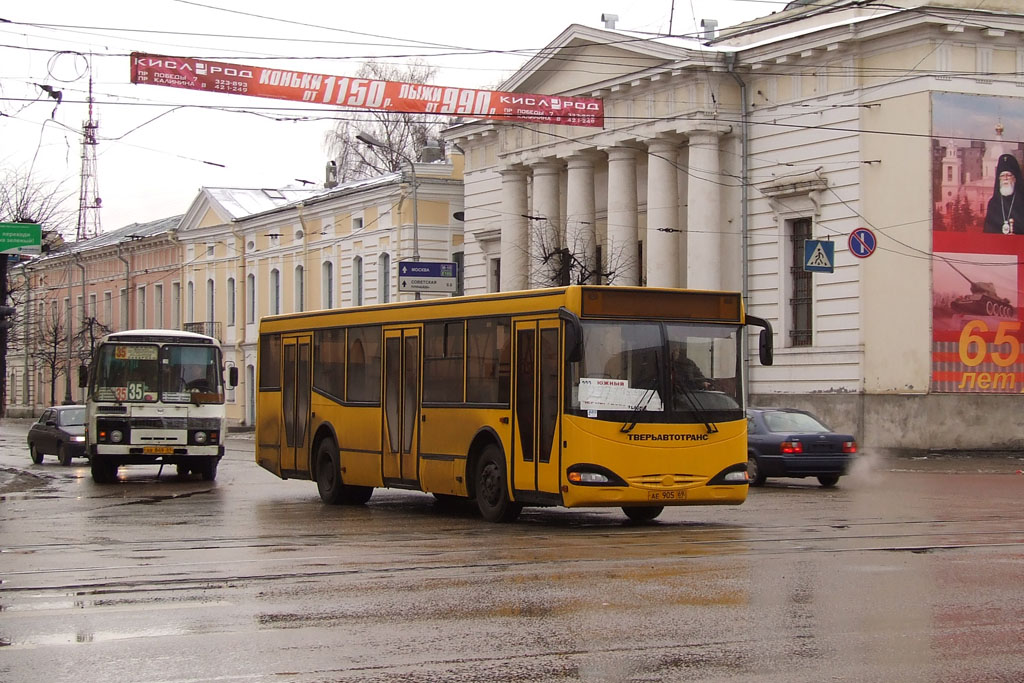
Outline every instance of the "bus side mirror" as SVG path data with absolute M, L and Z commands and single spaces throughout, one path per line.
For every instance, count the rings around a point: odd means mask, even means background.
M 84 365 L 80 365 L 78 368 L 78 386 L 81 388 L 85 388 L 88 384 L 88 366 Z
M 228 371 L 228 381 L 230 387 L 236 387 L 239 382 L 238 370 L 237 366 L 231 366 Z
M 565 332 L 565 352 L 566 362 L 572 363 L 582 360 L 582 345 L 583 339 L 582 326 L 580 320 L 574 313 L 563 307 L 559 311 L 559 318 L 565 322 L 564 328 Z
M 773 364 L 773 339 L 772 332 L 768 329 L 761 329 L 759 337 L 759 355 L 760 363 L 765 366 L 769 366 Z
M 753 316 L 747 315 L 745 321 L 746 325 L 755 325 L 761 327 L 759 338 L 759 359 L 761 364 L 765 366 L 769 366 L 773 364 L 773 332 L 770 322 L 764 319 Z

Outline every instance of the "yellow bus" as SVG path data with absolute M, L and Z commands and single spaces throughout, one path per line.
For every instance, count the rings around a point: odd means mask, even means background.
M 748 490 L 746 428 L 741 383 L 745 324 L 760 325 L 759 355 L 763 364 L 771 364 L 772 338 L 769 322 L 745 315 L 739 293 L 608 286 L 566 287 L 395 303 L 263 317 L 260 322 L 256 438 L 258 464 L 279 477 L 316 481 L 322 500 L 329 504 L 364 504 L 378 486 L 431 492 L 439 501 L 474 500 L 485 520 L 503 522 L 515 520 L 524 506 L 620 507 L 631 520 L 654 520 L 667 505 L 742 504 Z

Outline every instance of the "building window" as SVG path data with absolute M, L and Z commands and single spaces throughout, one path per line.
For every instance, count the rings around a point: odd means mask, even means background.
M 181 329 L 181 288 L 179 282 L 172 282 L 171 305 L 172 329 Z
M 811 219 L 801 218 L 791 222 L 791 236 L 792 258 L 790 263 L 791 285 L 790 311 L 791 315 L 790 326 L 790 344 L 795 347 L 812 345 L 812 308 L 813 302 L 812 273 L 804 270 L 804 241 L 811 238 Z
M 456 265 L 456 288 L 455 295 L 458 296 L 464 295 L 464 252 L 455 252 L 453 255 L 453 261 Z
M 147 328 L 147 315 L 146 286 L 141 286 L 137 288 L 137 319 L 136 323 L 138 328 Z
M 246 320 L 249 325 L 255 323 L 256 301 L 256 292 L 255 275 L 251 273 L 247 275 L 246 282 Z
M 208 279 L 207 282 L 206 321 L 211 322 L 215 320 L 215 287 L 213 279 Z
M 234 326 L 236 322 L 236 293 L 235 278 L 227 278 L 227 326 Z
M 164 328 L 164 305 L 163 284 L 154 284 L 154 323 L 157 328 Z
M 89 298 L 89 311 L 88 316 L 95 320 L 97 316 L 97 297 L 95 293 L 90 293 Z
M 270 271 L 270 314 L 275 315 L 281 313 L 280 288 L 280 271 L 275 268 Z
M 352 272 L 352 302 L 354 306 L 363 305 L 363 259 L 358 256 L 353 259 Z
M 112 291 L 104 291 L 104 318 L 103 322 L 107 325 L 112 328 L 113 324 L 112 297 Z
M 363 229 L 363 217 L 352 217 L 352 233 Z
M 294 291 L 295 303 L 294 310 L 299 312 L 304 311 L 305 292 L 304 271 L 304 267 L 301 265 L 297 265 L 295 269 Z
M 489 292 L 501 292 L 501 262 L 500 258 L 496 258 L 489 261 Z
M 383 253 L 379 256 L 378 271 L 378 279 L 379 301 L 383 303 L 391 302 L 391 291 L 390 287 L 391 283 L 390 275 L 391 271 L 391 261 L 389 253 Z
M 322 292 L 322 306 L 326 309 L 330 309 L 334 307 L 334 282 L 333 263 L 330 261 L 325 261 L 322 265 L 321 290 Z

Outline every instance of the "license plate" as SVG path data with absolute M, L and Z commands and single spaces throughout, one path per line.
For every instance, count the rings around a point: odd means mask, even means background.
M 648 501 L 678 501 L 686 499 L 686 490 L 674 490 L 672 491 L 650 491 L 648 494 Z
M 173 447 L 167 446 L 146 446 L 142 449 L 144 454 L 173 454 L 174 450 Z

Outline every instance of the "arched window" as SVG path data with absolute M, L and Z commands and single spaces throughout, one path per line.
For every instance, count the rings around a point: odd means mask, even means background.
M 227 326 L 233 326 L 236 324 L 236 286 L 234 277 L 227 278 Z
M 255 275 L 251 273 L 247 275 L 246 282 L 246 322 L 250 324 L 254 323 L 256 318 L 256 290 Z
M 215 312 L 215 289 L 214 280 L 211 278 L 207 280 L 207 292 L 206 321 L 211 322 L 216 319 Z
M 326 309 L 334 308 L 334 283 L 333 262 L 329 261 L 325 261 L 322 265 L 321 285 L 322 299 L 322 307 Z
M 299 312 L 304 311 L 304 303 L 305 299 L 304 292 L 305 288 L 304 275 L 304 268 L 301 264 L 295 267 L 294 294 L 295 301 L 294 310 Z
M 273 268 L 270 273 L 270 314 L 275 315 L 281 313 L 281 291 L 280 272 L 277 268 Z
M 353 260 L 352 271 L 352 301 L 353 305 L 358 306 L 363 304 L 363 261 L 360 256 L 356 256 Z
M 379 255 L 378 272 L 378 287 L 379 301 L 383 303 L 391 302 L 391 261 L 389 253 L 383 253 Z

